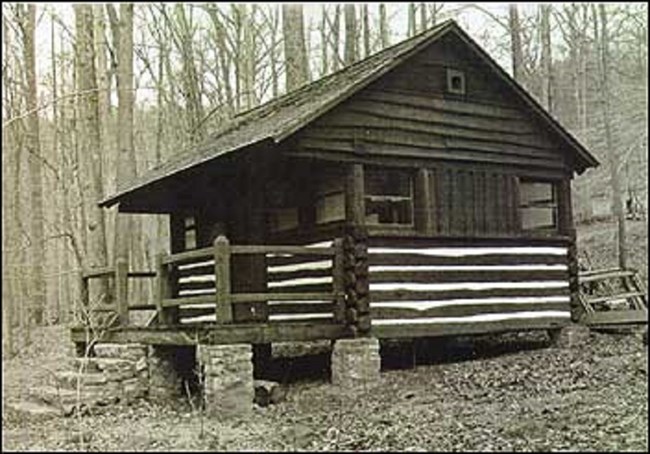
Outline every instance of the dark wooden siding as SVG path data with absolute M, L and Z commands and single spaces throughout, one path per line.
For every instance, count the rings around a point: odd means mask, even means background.
M 446 160 L 469 164 L 479 163 L 526 168 L 544 169 L 559 174 L 566 173 L 568 166 L 559 144 L 533 118 L 531 114 L 510 89 L 461 45 L 454 36 L 449 35 L 368 86 L 297 134 L 297 148 L 292 152 L 313 155 L 342 154 Z M 466 95 L 453 95 L 446 92 L 446 71 L 448 67 L 464 71 L 466 79 Z
M 429 176 L 430 205 L 428 209 L 433 213 L 432 229 L 429 233 L 436 235 L 484 236 L 514 233 L 520 231 L 516 215 L 517 207 L 517 194 L 514 188 L 516 184 L 516 176 L 486 171 L 454 168 L 449 166 L 440 165 L 428 170 Z

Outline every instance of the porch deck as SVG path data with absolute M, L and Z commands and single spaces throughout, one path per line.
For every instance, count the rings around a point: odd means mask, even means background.
M 85 327 L 72 328 L 73 342 L 88 343 L 91 336 L 102 342 L 180 345 L 245 343 L 260 344 L 284 341 L 332 340 L 367 335 L 379 338 L 421 337 L 493 333 L 519 330 L 556 329 L 569 324 L 571 319 L 570 264 L 572 241 L 534 244 L 520 240 L 483 241 L 478 244 L 456 244 L 423 238 L 399 242 L 363 237 L 350 237 L 310 245 L 230 245 L 226 237 L 219 237 L 211 247 L 158 257 L 156 272 L 129 272 L 126 263 L 118 262 L 116 268 L 90 271 L 82 275 L 84 306 L 90 313 L 112 311 L 118 323 L 93 334 Z M 115 296 L 111 307 L 91 307 L 89 300 L 89 281 L 103 278 L 115 279 Z M 156 284 L 155 304 L 128 304 L 128 280 L 153 277 Z M 233 263 L 240 263 L 247 259 L 245 270 L 258 269 L 256 280 L 251 278 L 250 287 L 239 285 L 239 292 L 232 289 Z M 144 327 L 130 325 L 128 313 L 136 310 L 156 311 L 153 323 Z

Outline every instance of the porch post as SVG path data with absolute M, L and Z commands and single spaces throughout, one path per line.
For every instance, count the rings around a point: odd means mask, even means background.
M 115 275 L 116 303 L 116 307 L 120 325 L 124 326 L 128 325 L 128 263 L 126 259 L 121 257 L 116 260 Z
M 365 204 L 364 169 L 362 163 L 352 163 L 348 168 L 346 183 L 346 233 L 343 245 L 344 249 L 344 266 L 345 272 L 346 302 L 345 319 L 355 337 L 368 335 L 371 327 L 369 304 L 368 255 L 367 247 L 368 235 L 365 226 Z
M 173 297 L 172 282 L 172 276 L 168 265 L 163 263 L 164 254 L 159 254 L 156 259 L 156 282 L 157 286 L 156 307 L 158 315 L 159 324 L 168 325 L 173 325 L 176 321 L 177 308 L 166 308 L 164 305 L 164 301 Z
M 230 276 L 230 248 L 228 239 L 224 235 L 219 235 L 214 242 L 215 274 L 216 300 L 216 317 L 217 323 L 232 323 L 233 318 L 232 313 L 231 285 Z

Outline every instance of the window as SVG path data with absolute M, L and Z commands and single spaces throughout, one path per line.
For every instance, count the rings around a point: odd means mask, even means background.
M 549 182 L 526 180 L 520 180 L 519 187 L 519 204 L 521 216 L 521 226 L 523 230 L 553 229 L 557 227 L 557 201 L 556 188 L 554 184 Z
M 371 225 L 385 224 L 392 225 L 413 225 L 413 179 L 409 172 L 399 170 L 387 169 L 366 169 L 365 176 L 365 202 L 366 224 Z
M 458 70 L 447 68 L 447 92 L 455 94 L 465 94 L 465 76 L 463 72 Z
M 186 216 L 184 219 L 184 250 L 196 249 L 197 245 L 197 231 L 196 220 L 194 216 Z
M 315 208 L 316 212 L 316 224 L 322 224 L 346 219 L 345 218 L 345 189 L 343 176 L 334 172 L 323 172 L 317 187 Z

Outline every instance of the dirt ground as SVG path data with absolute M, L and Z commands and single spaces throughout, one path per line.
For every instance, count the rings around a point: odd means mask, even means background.
M 48 381 L 53 370 L 66 368 L 66 330 L 58 327 L 37 331 L 31 351 L 3 363 L 3 450 L 296 450 L 406 450 L 429 451 L 468 450 L 605 450 L 646 451 L 648 446 L 647 349 L 637 335 L 592 334 L 588 343 L 581 348 L 566 350 L 549 347 L 545 332 L 477 338 L 445 345 L 448 355 L 420 360 L 415 368 L 385 368 L 376 387 L 354 394 L 328 384 L 327 368 L 288 385 L 289 393 L 286 402 L 264 408 L 256 407 L 249 419 L 224 421 L 204 418 L 185 403 L 165 407 L 143 402 L 129 406 L 114 406 L 107 413 L 80 417 L 30 416 L 8 409 L 5 404 L 18 399 L 32 388 Z

